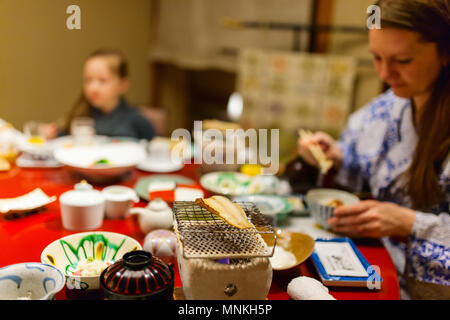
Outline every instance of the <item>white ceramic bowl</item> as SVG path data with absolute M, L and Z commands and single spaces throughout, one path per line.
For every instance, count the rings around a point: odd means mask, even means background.
M 65 283 L 65 279 L 63 273 L 55 267 L 46 264 L 33 262 L 26 263 L 15 264 L 0 268 L 0 300 L 52 300 L 57 292 L 63 289 Z
M 146 158 L 146 154 L 145 147 L 135 142 L 113 142 L 104 145 L 88 146 L 84 146 L 55 150 L 54 155 L 57 161 L 72 169 L 82 175 L 93 180 L 98 180 L 116 177 L 119 177 L 129 171 Z M 106 159 L 109 162 L 106 164 L 96 164 L 97 161 Z
M 351 205 L 356 203 L 361 200 L 355 195 L 351 193 L 345 191 L 334 189 L 314 189 L 309 191 L 306 195 L 306 201 L 311 215 L 317 223 L 326 229 L 330 228 L 327 221 L 334 213 L 335 207 L 324 205 L 326 203 L 334 199 L 340 200 L 344 205 Z
M 49 244 L 41 253 L 41 259 L 42 263 L 53 265 L 65 274 L 66 278 L 66 284 L 68 289 L 88 290 L 94 290 L 99 289 L 99 280 L 100 274 L 92 276 L 78 276 L 71 274 L 75 271 L 79 261 L 89 258 L 106 262 L 112 263 L 122 258 L 125 253 L 135 250 L 142 250 L 140 243 L 131 237 L 118 233 L 98 231 L 100 232 L 88 232 L 76 233 L 56 240 Z

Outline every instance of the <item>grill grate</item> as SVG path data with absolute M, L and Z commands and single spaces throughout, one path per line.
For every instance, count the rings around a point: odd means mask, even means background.
M 252 203 L 246 202 L 237 202 L 243 209 L 254 226 L 254 228 L 246 229 L 240 229 L 230 225 L 212 213 L 193 202 L 181 201 L 174 202 L 175 229 L 181 244 L 181 249 L 185 258 L 238 258 L 261 257 L 268 257 L 273 255 L 273 248 L 267 247 L 263 237 L 268 237 L 272 239 L 275 244 L 276 237 L 272 227 L 266 217 L 260 213 L 256 206 Z

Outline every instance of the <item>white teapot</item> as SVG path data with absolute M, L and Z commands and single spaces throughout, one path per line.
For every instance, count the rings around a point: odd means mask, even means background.
M 172 211 L 166 202 L 160 198 L 157 198 L 149 202 L 146 208 L 135 207 L 130 210 L 130 214 L 135 214 L 139 215 L 138 219 L 140 228 L 142 232 L 146 234 L 153 230 L 160 229 L 171 229 L 173 225 L 173 218 Z

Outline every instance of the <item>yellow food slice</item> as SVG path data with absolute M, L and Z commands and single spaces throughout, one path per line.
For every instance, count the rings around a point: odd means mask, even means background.
M 229 224 L 236 227 L 240 229 L 246 229 L 254 227 L 248 220 L 246 214 L 240 205 L 232 202 L 227 198 L 223 196 L 213 196 L 204 200 L 200 198 L 196 199 L 196 203 L 200 206 L 215 214 L 220 218 Z

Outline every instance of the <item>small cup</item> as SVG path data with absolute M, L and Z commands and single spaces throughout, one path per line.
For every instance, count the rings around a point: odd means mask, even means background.
M 330 229 L 330 225 L 328 223 L 328 219 L 332 217 L 334 214 L 335 207 L 331 206 L 325 205 L 326 202 L 331 200 L 336 199 L 340 201 L 345 205 L 351 205 L 356 203 L 360 201 L 357 196 L 345 191 L 333 189 L 311 189 L 306 195 L 306 201 L 311 215 L 315 221 L 325 229 Z
M 104 216 L 105 202 L 104 198 L 100 192 L 93 189 L 91 185 L 86 183 L 79 183 L 75 185 L 75 189 L 64 193 L 60 197 L 61 214 L 63 227 L 66 229 L 76 231 L 97 229 L 102 225 Z
M 123 186 L 116 185 L 114 186 L 110 186 L 103 189 L 102 193 L 105 199 L 105 214 L 106 218 L 111 219 L 122 219 L 126 218 L 133 204 L 139 201 L 139 199 L 136 193 L 133 189 Z
M 83 146 L 92 144 L 94 138 L 96 133 L 95 130 L 95 123 L 94 119 L 87 117 L 78 117 L 73 119 L 70 125 L 70 131 L 73 138 L 73 141 L 75 145 Z
M 155 158 L 164 159 L 168 159 L 170 158 L 170 154 L 171 148 L 170 140 L 157 138 L 149 142 L 148 147 L 148 151 L 151 157 Z

